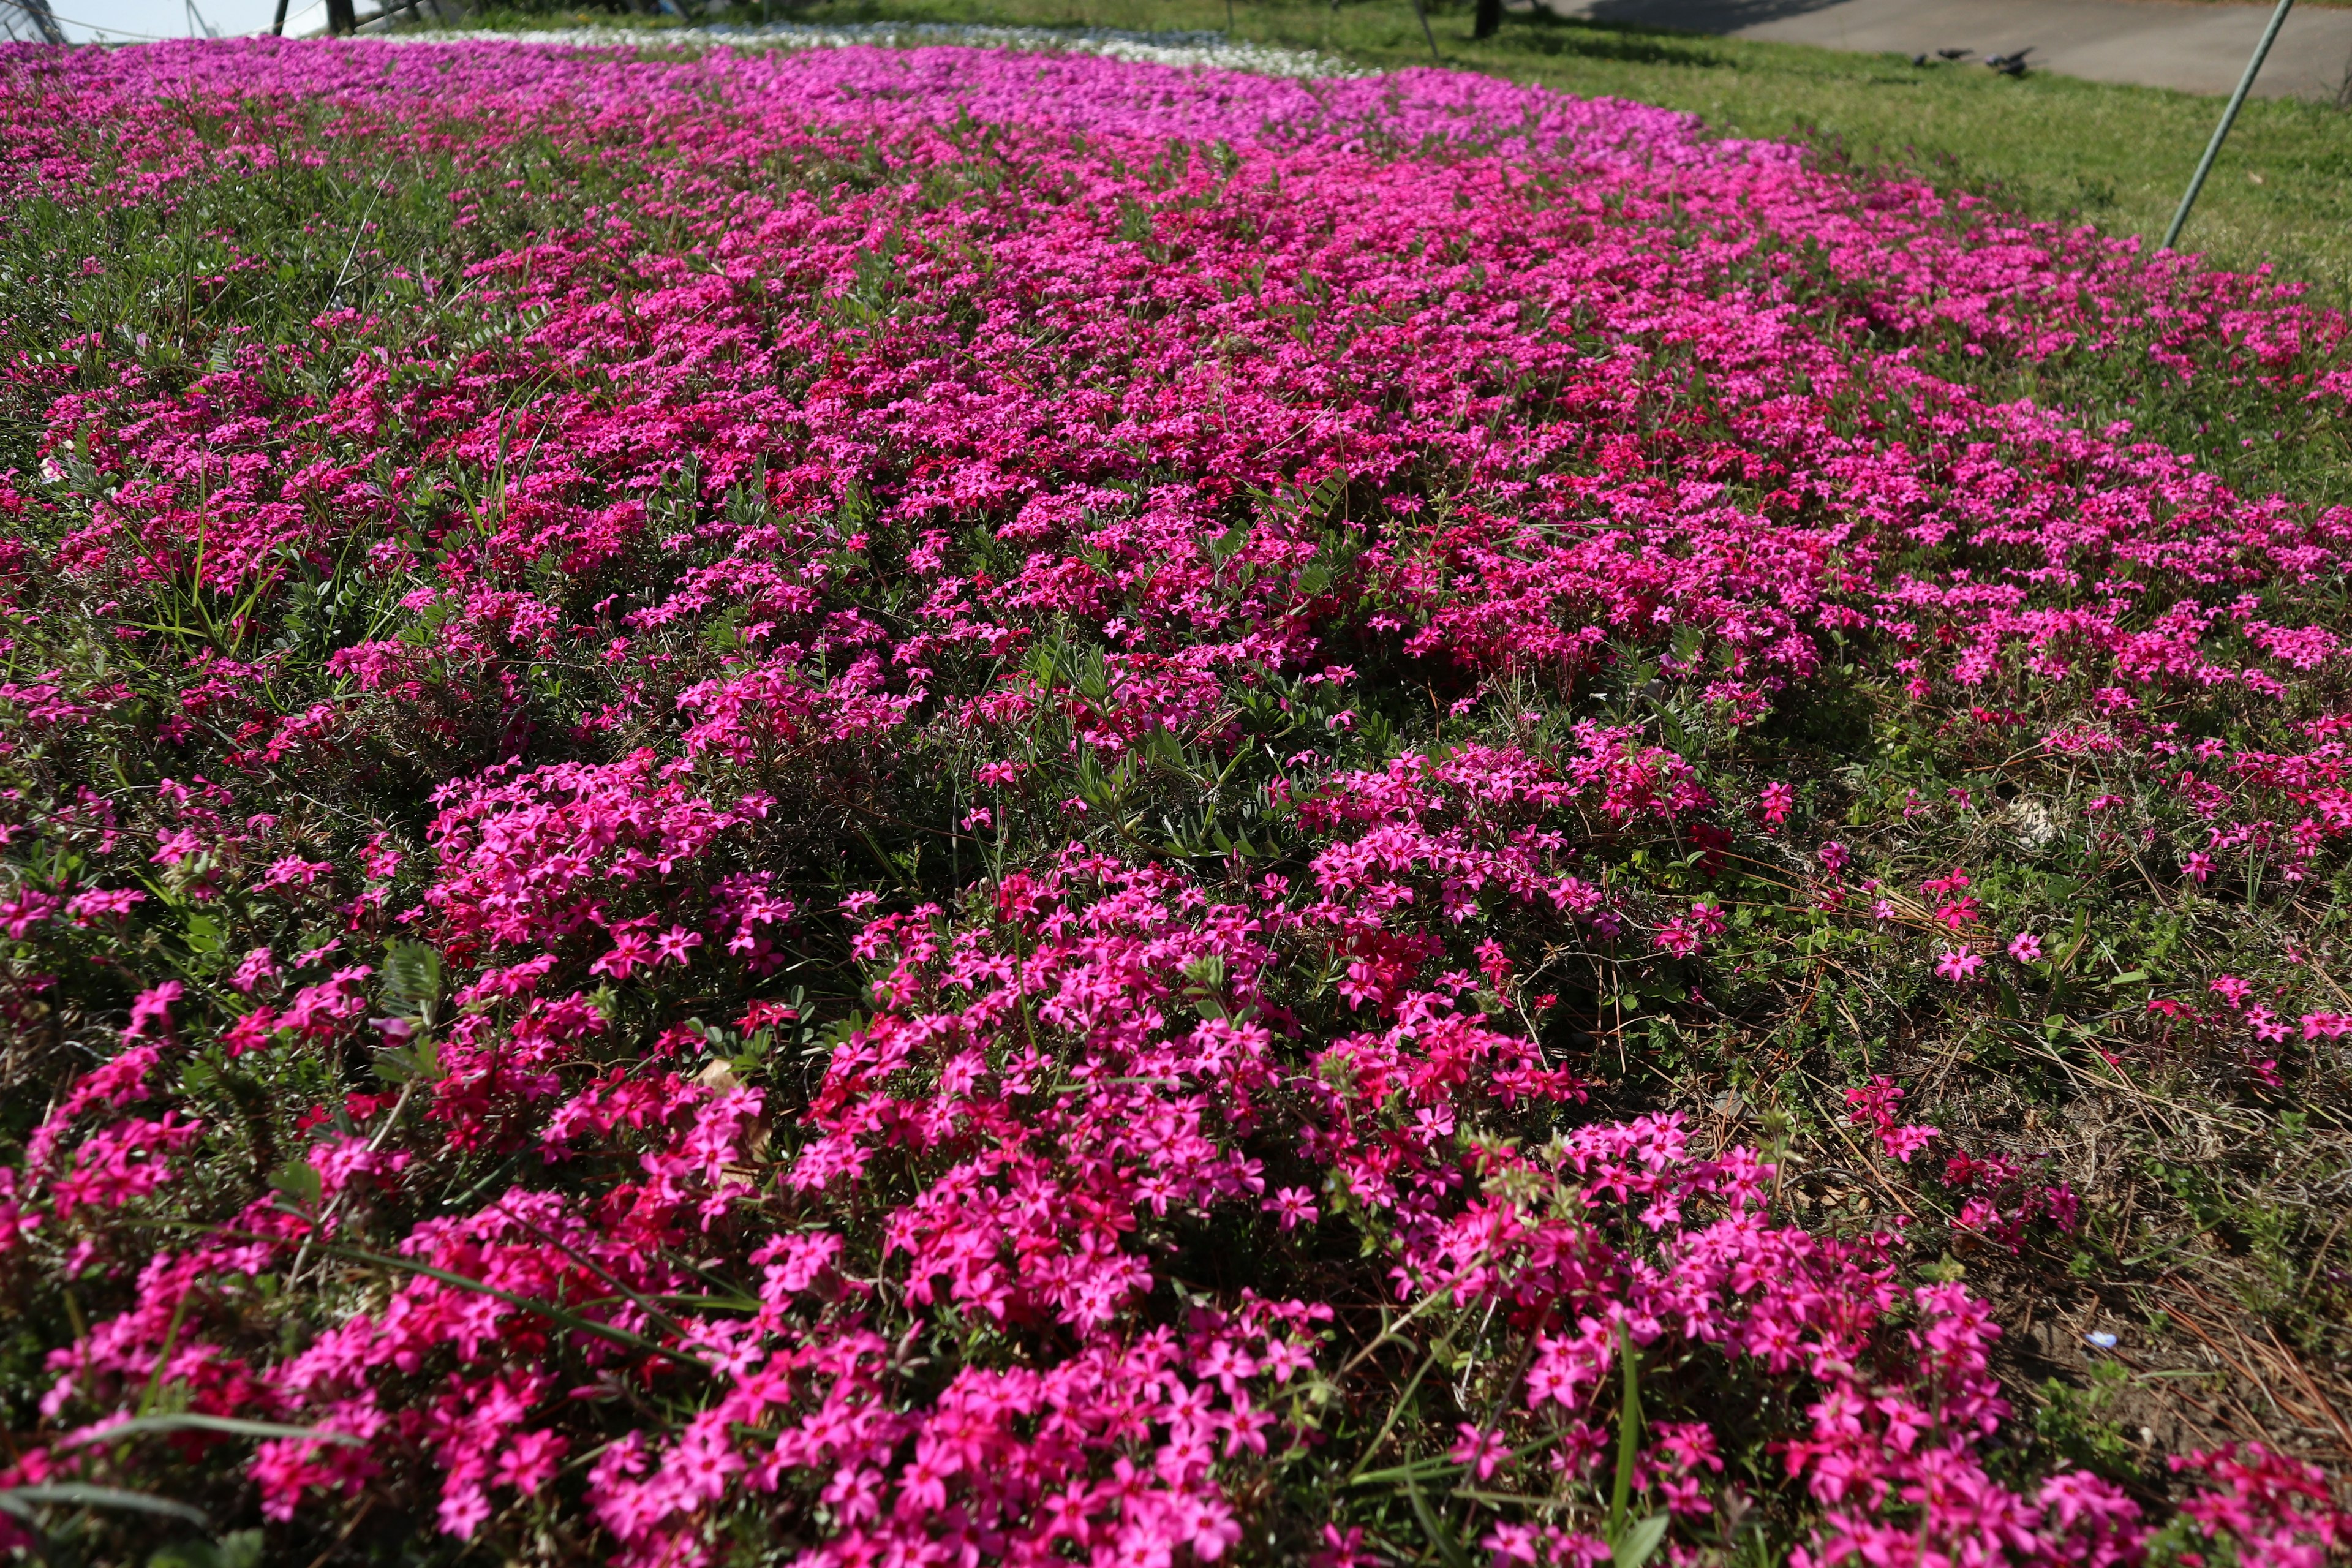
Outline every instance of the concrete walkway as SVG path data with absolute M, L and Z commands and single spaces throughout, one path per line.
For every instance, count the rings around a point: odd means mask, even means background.
M 1949 47 L 1998 56 L 2031 47 L 2031 67 L 2093 79 L 2218 94 L 2231 91 L 2273 9 L 2272 5 L 2188 3 L 2184 0 L 1549 0 L 1555 13 L 1567 16 L 1906 56 Z M 2352 9 L 2304 5 L 2292 12 L 2254 87 L 2255 95 L 2337 100 L 2352 73 Z

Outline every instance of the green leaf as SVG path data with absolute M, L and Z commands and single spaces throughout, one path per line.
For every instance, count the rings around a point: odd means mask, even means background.
M 1621 1539 L 1638 1453 L 1638 1440 L 1642 1423 L 1636 1356 L 1627 1328 L 1622 1319 L 1618 1325 L 1618 1351 L 1623 1372 L 1623 1385 L 1616 1468 L 1612 1484 L 1609 1524 L 1612 1541 Z
M 437 1046 L 430 1037 L 419 1038 L 413 1047 L 383 1048 L 374 1054 L 373 1064 L 377 1076 L 386 1083 L 402 1084 L 419 1079 L 430 1081 L 441 1077 Z
M 1654 1553 L 1663 1540 L 1669 1523 L 1669 1515 L 1662 1512 L 1651 1515 L 1633 1524 L 1612 1542 L 1612 1568 L 1641 1568 Z
M 445 966 L 441 952 L 425 942 L 410 940 L 397 940 L 385 943 L 383 972 L 387 1001 L 404 1016 L 419 1018 L 429 1027 L 436 1022 L 444 988 Z
M 120 1509 L 174 1518 L 204 1529 L 209 1527 L 209 1519 L 202 1510 L 186 1503 L 117 1488 L 79 1483 L 58 1482 L 0 1489 L 0 1510 L 22 1520 L 30 1520 L 34 1509 L 46 1505 Z
M 1448 1568 L 1470 1568 L 1470 1556 L 1456 1534 L 1429 1505 L 1422 1492 L 1416 1479 L 1408 1467 L 1404 1477 L 1410 1506 L 1424 1533 Z
M 223 944 L 222 929 L 218 921 L 209 915 L 199 914 L 190 916 L 185 922 L 184 942 L 192 953 L 201 955 L 217 952 Z
M 716 1373 L 709 1363 L 689 1353 L 675 1350 L 611 1324 L 587 1319 L 547 1301 L 496 1288 L 480 1280 L 403 1258 L 349 1247 L 324 1245 L 318 1249 L 320 1253 L 355 1262 L 396 1269 L 433 1279 L 445 1284 L 492 1297 L 563 1326 L 642 1353 L 656 1355 L 715 1377 Z
M 181 1542 L 161 1548 L 148 1560 L 147 1568 L 260 1568 L 266 1557 L 264 1533 L 257 1528 L 226 1533 L 216 1542 L 201 1541 Z
M 74 1445 L 98 1445 L 155 1432 L 201 1431 L 265 1439 L 304 1439 L 361 1447 L 362 1439 L 351 1434 L 321 1431 L 311 1427 L 191 1413 L 138 1417 L 68 1439 Z
M 296 1157 L 285 1163 L 272 1175 L 270 1183 L 273 1189 L 282 1194 L 304 1209 L 315 1210 L 324 1194 L 321 1174 L 306 1158 Z

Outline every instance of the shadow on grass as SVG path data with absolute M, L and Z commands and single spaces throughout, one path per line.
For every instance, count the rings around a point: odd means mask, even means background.
M 1689 33 L 1725 34 L 1745 27 L 1811 14 L 1832 5 L 1838 0 L 1591 0 L 1587 14 L 1594 22 L 1652 27 L 1664 27 Z
M 1716 69 L 1738 68 L 1734 53 L 1710 45 L 1702 35 L 1685 30 L 1624 22 L 1561 18 L 1538 5 L 1532 12 L 1511 16 L 1500 34 L 1483 42 L 1487 47 L 1551 58 L 1582 58 L 1633 65 Z

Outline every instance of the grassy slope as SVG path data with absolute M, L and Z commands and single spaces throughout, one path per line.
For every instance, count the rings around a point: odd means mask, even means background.
M 2070 1265 L 1988 1266 L 1967 1271 L 2009 1327 L 2002 1373 L 2027 1424 L 2068 1461 L 2148 1482 L 2157 1453 L 2250 1436 L 2344 1466 L 2352 1434 L 2300 1428 L 2257 1394 L 2236 1405 L 2223 1390 L 2258 1368 L 2264 1386 L 2319 1388 L 2339 1408 L 2352 1408 L 2352 1373 L 2332 1265 L 2346 1158 L 2342 1104 L 2324 1096 L 2291 1114 L 2230 1121 L 2218 1107 L 2076 1087 L 2056 1095 L 2070 1135 L 2114 1141 L 2084 1200 L 2095 1215 Z M 1511 16 L 1498 39 L 1473 42 L 1467 0 L 1443 0 L 1431 19 L 1444 62 L 1589 95 L 1617 96 L 1695 111 L 1723 134 L 1809 140 L 1864 168 L 1912 169 L 2041 218 L 2090 222 L 2116 235 L 2160 236 L 2219 110 L 2216 99 L 2042 75 L 2011 81 L 1974 67 L 1917 69 L 1900 58 Z M 2352 450 L 2341 424 L 2317 413 L 2298 419 L 2205 377 L 2189 390 L 2131 353 L 2038 365 L 1942 360 L 1937 370 L 1994 393 L 2071 409 L 2087 428 L 2126 416 L 2150 438 L 2200 456 L 2233 487 L 2323 506 L 2352 499 Z M 2259 100 L 2248 105 L 2196 211 L 2187 245 L 2233 269 L 2270 264 L 2337 307 L 2352 305 L 2352 115 L 2321 105 Z M 772 20 L 915 21 L 1227 30 L 1226 0 L 819 0 L 788 8 L 772 0 Z M 1408 0 L 1235 0 L 1230 32 L 1253 42 L 1323 49 L 1377 68 L 1428 63 L 1428 47 Z M 1766 1132 L 1818 1163 L 1838 1165 L 1835 1089 L 1788 1066 L 1805 1037 L 1804 1024 L 1759 1042 L 1765 1070 L 1683 1062 L 1676 1101 L 1704 1107 L 1714 1086 L 1742 1083 L 1771 1102 Z M 1868 1067 L 1934 1080 L 2014 1139 L 2057 1135 L 2021 1060 L 1929 1031 Z M 2171 942 L 2179 911 L 2123 891 L 2100 916 L 2130 942 Z M 2148 1346 L 2135 1370 L 2084 1352 L 2079 1331 L 2104 1313 L 2137 1323 Z M 1950 763 L 1946 739 L 1883 716 L 1873 738 L 1931 773 Z M 2228 1340 L 2239 1377 L 2222 1377 L 2211 1346 L 2178 1325 L 2193 1318 Z M 1958 1060 L 1971 1089 L 1946 1084 Z
M 1862 163 L 1908 164 L 1948 183 L 1990 192 L 2034 216 L 2088 221 L 2113 234 L 2160 237 L 2219 112 L 2214 99 L 2040 74 L 2011 80 L 1973 66 L 1917 68 L 1898 58 L 1512 16 L 1496 39 L 1473 42 L 1466 2 L 1438 0 L 1431 19 L 1444 62 L 1587 94 L 1612 94 L 1698 113 L 1725 134 L 1825 141 Z M 2312 281 L 2329 302 L 2352 301 L 2352 114 L 2326 105 L 2259 100 L 2247 105 L 2206 189 L 2183 243 L 2233 268 L 2272 261 L 2285 274 Z M 770 8 L 771 16 L 807 21 L 908 20 L 1224 29 L 1229 13 L 1223 0 L 820 0 Z M 1407 0 L 1349 0 L 1338 9 L 1314 0 L 1235 0 L 1233 32 L 1254 41 L 1327 49 L 1376 68 L 1428 63 L 1428 49 Z
M 1500 41 L 1472 46 L 1465 10 L 1456 7 L 1435 18 L 1447 60 L 1587 93 L 1612 93 L 1693 110 L 1729 133 L 1780 136 L 1801 128 L 1838 139 L 1858 161 L 1908 161 L 2049 217 L 2076 211 L 2118 233 L 2160 227 L 2214 113 L 2210 100 L 2042 78 L 2006 82 L 1979 69 L 1918 72 L 1886 58 L 1513 19 Z M 2342 1405 L 2352 1386 L 2328 1261 L 2341 1204 L 2340 1109 L 2324 1107 L 2325 1143 L 2270 1116 L 2221 1128 L 2188 1110 L 2147 1102 L 2112 1111 L 2128 1154 L 2150 1178 L 2122 1194 L 2096 1193 L 2105 1224 L 2081 1254 L 2075 1280 L 1971 1279 L 1998 1298 L 2020 1343 L 2044 1347 L 2023 1377 L 2065 1373 L 2088 1386 L 2053 1383 L 2028 1405 L 2042 1435 L 2084 1462 L 2124 1457 L 2142 1422 L 2175 1445 L 2182 1383 L 2106 1387 L 2086 1367 L 2073 1332 L 2096 1306 L 2152 1308 L 2181 1276 L 2231 1306 L 2207 1313 L 2216 1322 L 2244 1303 L 2248 1324 L 2276 1325 Z M 2352 291 L 2352 117 L 2306 106 L 2255 104 L 2208 195 L 2192 237 L 2227 264 L 2249 265 L 2273 252 L 2290 272 L 2324 280 L 2336 299 Z M 802 7 L 801 19 L 908 18 L 1223 27 L 1223 0 L 890 0 Z M 1243 5 L 1234 31 L 1265 41 L 1331 48 L 1374 66 L 1426 62 L 1426 47 L 1403 0 L 1355 0 L 1337 14 L 1317 5 Z M 418 251 L 446 236 L 446 188 L 412 169 L 404 218 L 382 212 L 372 183 L 324 184 L 316 202 L 335 222 L 268 243 L 314 246 L 333 262 L 339 237 L 368 223 L 409 224 Z M 2300 500 L 2340 496 L 2352 476 L 2340 436 L 2315 429 L 2249 458 Z M 2202 383 L 2198 407 L 2168 406 L 2148 423 L 2157 439 L 2195 447 L 2200 425 L 2232 418 L 2225 398 Z M 173 296 L 123 269 L 119 319 L 129 323 Z M 12 268 L 21 278 L 107 243 L 54 237 Z M 2179 1379 L 2193 1349 L 2174 1333 L 2156 1352 L 2157 1379 Z M 1825 1142 L 1834 1130 L 1835 1088 L 1822 1082 L 1806 1137 Z M 2086 389 L 2087 402 L 2113 402 L 2132 392 L 2130 364 L 2096 367 L 2114 384 Z M 289 328 L 324 304 L 289 290 L 276 325 Z M 1933 740 L 1895 723 L 1884 734 L 1932 760 Z M 2011 1077 L 2002 1059 L 1987 1060 L 1987 1078 Z M 1815 1092 L 1790 1073 L 1792 1102 Z M 2157 1125 L 2143 1137 L 2130 1131 L 2132 1116 Z M 2022 1112 L 2038 1132 L 2046 1107 Z M 2265 1348 L 2239 1348 L 2267 1367 Z
M 2063 1279 L 2045 1265 L 1970 1271 L 2011 1330 L 2003 1374 L 2027 1424 L 2069 1462 L 2146 1479 L 2151 1453 L 2254 1434 L 2288 1451 L 2325 1451 L 2339 1466 L 2352 1447 L 2329 1448 L 2342 1434 L 2299 1430 L 2279 1411 L 2218 1410 L 2210 1348 L 2177 1327 L 2189 1316 L 2221 1324 L 2236 1363 L 2284 1387 L 2302 1378 L 2343 1407 L 2352 1388 L 2326 1258 L 2341 1205 L 2315 1194 L 2342 1180 L 2341 1108 L 2311 1102 L 2292 1116 L 2226 1125 L 2208 1107 L 2158 1102 L 2136 1092 L 2069 1100 L 2063 1116 L 2120 1140 L 2087 1201 L 2098 1215 Z M 1974 67 L 1916 69 L 1901 58 L 1512 16 L 1499 39 L 1473 43 L 1466 4 L 1451 4 L 1432 17 L 1444 62 L 1587 94 L 1612 94 L 1694 111 L 1727 135 L 1809 138 L 1864 165 L 1908 166 L 2042 218 L 2088 221 L 2115 235 L 2159 236 L 2213 124 L 2216 100 L 2042 75 L 2011 81 Z M 2313 104 L 2250 103 L 2200 204 L 2188 243 L 2232 268 L 2272 264 L 2331 304 L 2352 305 L 2352 114 Z M 2352 450 L 2323 415 L 2299 424 L 2240 400 L 2208 376 L 2191 393 L 2120 355 L 2032 367 L 1944 362 L 1940 373 L 2074 411 L 2089 427 L 2126 416 L 2151 437 L 2201 455 L 2232 485 L 2326 506 L 2352 495 Z M 1224 0 L 820 0 L 789 13 L 803 21 L 905 20 L 1224 29 Z M 1428 45 L 1404 0 L 1348 0 L 1347 5 L 1236 0 L 1232 33 L 1258 42 L 1326 49 L 1376 68 L 1427 63 Z M 2050 1126 L 2048 1107 L 2024 1104 L 2021 1064 L 1963 1047 L 1986 1118 L 2021 1138 Z M 1784 1134 L 1817 1162 L 1835 1165 L 1833 1090 L 1785 1079 L 1766 1091 L 1774 1106 L 1803 1107 Z M 2137 1372 L 2083 1352 L 2078 1331 L 2103 1312 L 2137 1321 L 2150 1345 Z M 2123 897 L 2107 912 L 2117 930 L 2168 925 L 2171 913 Z M 1906 733 L 1898 721 L 1876 737 L 1937 757 L 1941 738 Z M 1954 1058 L 1896 1067 L 1942 1082 Z

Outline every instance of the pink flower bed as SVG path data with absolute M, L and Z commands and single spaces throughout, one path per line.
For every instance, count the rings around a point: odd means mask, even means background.
M 2352 509 L 2239 493 L 2188 453 L 1984 389 L 1952 367 L 2135 353 L 2295 410 L 2347 416 L 2342 322 L 2261 279 L 2210 274 L 1898 184 L 1860 185 L 1664 111 L 1436 72 L 1318 83 L 944 49 L 649 59 L 507 47 L 246 45 L 0 58 L 9 200 L 163 217 L 284 190 L 293 236 L 318 177 L 359 182 L 381 206 L 307 255 L 207 229 L 179 362 L 107 321 L 75 321 L 6 374 L 40 424 L 40 466 L 5 478 L 8 1026 L 67 1063 L 0 1177 L 0 1250 L 99 1303 L 44 1353 L 37 1425 L 5 1479 L 149 1489 L 309 1544 L 399 1516 L 423 1545 L 624 1563 L 1392 1561 L 1412 1535 L 1503 1563 L 1605 1563 L 1626 1510 L 1665 1520 L 1662 1562 L 1769 1539 L 1800 1563 L 2135 1563 L 2158 1547 L 2315 1566 L 2347 1531 L 2316 1469 L 2258 1447 L 2189 1456 L 2178 1519 L 2088 1470 L 2016 1468 L 1987 1304 L 1912 1270 L 1914 1214 L 1814 1224 L 1758 1149 L 1626 1102 L 1628 1036 L 1599 1019 L 1638 983 L 1693 1017 L 1756 936 L 1740 867 L 1780 866 L 1776 907 L 1919 978 L 1939 1008 L 2054 971 L 2067 930 L 1994 926 L 1965 871 L 1910 887 L 1738 742 L 1855 665 L 1974 746 L 2029 747 L 2223 801 L 2175 825 L 2086 807 L 2063 830 L 2261 880 L 2326 878 L 2352 818 L 2335 721 L 2277 746 L 2198 739 L 2167 704 L 2267 705 L 2344 660 L 2321 594 L 2352 551 Z M 1883 1079 L 1853 1081 L 1851 1127 L 1895 1171 L 1940 1172 L 1956 1228 L 2005 1245 L 2075 1227 L 2075 1195 L 2010 1152 L 1960 1149 Z M 2278 1072 L 2295 1004 L 2219 984 L 2175 1005 Z M 1639 662 L 1735 740 L 1702 748 L 1601 709 Z M 239 331 L 235 312 L 315 272 L 335 298 L 282 331 Z M 103 1432 L 160 1410 L 290 1429 Z M 437 236 L 439 270 L 384 249 L 402 224 Z M 54 640 L 78 616 L 114 663 Z

